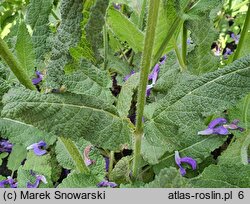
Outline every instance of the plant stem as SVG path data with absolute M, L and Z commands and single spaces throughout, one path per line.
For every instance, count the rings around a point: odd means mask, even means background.
M 112 151 L 110 152 L 109 165 L 108 173 L 110 176 L 111 171 L 113 170 L 114 158 L 114 151 Z
M 103 32 L 104 48 L 104 70 L 108 69 L 107 68 L 108 62 L 108 35 L 106 23 L 106 16 L 105 18 L 105 23 L 103 27 Z
M 51 12 L 52 16 L 56 19 L 55 20 L 59 21 L 60 19 L 53 10 L 52 8 Z
M 185 66 L 186 68 L 187 61 L 186 63 L 187 48 L 187 29 L 185 25 L 185 21 L 183 24 L 182 35 L 182 59 Z
M 8 47 L 6 43 L 0 38 L 0 56 L 6 63 L 12 71 L 19 81 L 22 84 L 27 88 L 32 90 L 36 90 L 35 86 L 33 85 L 31 80 L 25 71 L 21 66 L 20 64 L 15 57 L 11 52 Z
M 180 53 L 176 44 L 176 42 L 174 46 L 174 47 L 177 58 L 179 62 L 179 64 L 181 67 L 181 71 L 183 71 L 187 68 L 186 67 L 185 63 L 184 63 Z
M 134 136 L 135 136 L 134 157 L 132 174 L 133 178 L 137 178 L 141 156 L 141 141 L 143 134 L 143 124 L 142 119 L 144 111 L 146 91 L 146 88 L 148 80 L 148 76 L 151 65 L 151 59 L 152 55 L 155 36 L 155 32 L 157 23 L 158 13 L 159 8 L 160 0 L 150 0 L 147 24 L 146 33 L 144 41 L 144 48 L 141 63 L 140 81 L 139 84 L 137 104 L 136 119 L 136 126 Z
M 245 39 L 248 33 L 248 29 L 250 26 L 250 0 L 249 0 L 248 9 L 244 25 L 243 29 L 240 35 L 241 35 L 240 38 L 239 43 L 238 45 L 235 53 L 233 59 L 234 60 L 238 59 L 240 56 L 241 51 L 244 44 L 245 43 L 246 43 Z

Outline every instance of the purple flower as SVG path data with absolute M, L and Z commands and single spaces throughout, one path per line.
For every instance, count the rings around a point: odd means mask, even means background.
M 37 78 L 33 78 L 32 81 L 33 85 L 36 85 L 42 81 L 43 77 L 43 76 L 40 71 L 36 71 L 36 74 Z
M 92 145 L 89 145 L 85 147 L 84 152 L 84 161 L 86 166 L 88 166 L 94 163 L 95 161 L 90 159 L 89 154 L 93 147 Z
M 131 74 L 127 74 L 129 75 L 125 76 L 123 80 L 126 81 L 134 74 L 135 74 L 135 71 L 133 69 L 130 73 Z
M 209 124 L 207 129 L 198 132 L 198 135 L 209 135 L 214 134 L 223 135 L 227 135 L 229 133 L 227 128 L 224 127 L 223 124 L 227 123 L 227 120 L 223 118 L 217 118 L 213 120 L 209 123 Z
M 46 154 L 47 151 L 41 148 L 44 148 L 48 145 L 43 141 L 39 141 L 41 142 L 35 143 L 27 147 L 27 150 L 29 150 L 33 149 L 34 153 L 39 156 L 41 156 L 45 154 Z
M 179 155 L 179 152 L 177 151 L 175 151 L 175 161 L 178 166 L 179 166 L 181 175 L 184 176 L 186 174 L 186 170 L 181 166 L 182 163 L 186 163 L 190 165 L 191 166 L 193 170 L 195 170 L 197 166 L 196 160 L 192 159 L 194 158 L 189 157 L 185 157 L 181 158 Z
M 166 56 L 165 54 L 161 59 L 160 57 L 160 62 L 155 65 L 151 73 L 149 74 L 148 79 L 149 80 L 150 80 L 153 82 L 149 85 L 148 83 L 146 90 L 146 95 L 148 98 L 149 94 L 150 96 L 151 90 L 154 86 L 156 83 L 160 69 L 160 65 L 163 65 L 165 62 L 167 57 Z
M 192 42 L 190 38 L 187 39 L 187 43 L 189 46 Z
M 12 177 L 8 176 L 6 180 L 4 180 L 0 181 L 0 188 L 5 188 L 5 185 L 9 185 L 11 188 L 17 188 L 17 184 L 19 183 L 15 182 L 15 181 Z
M 240 35 L 241 34 L 237 35 L 233 34 L 235 33 L 231 33 L 230 37 L 235 41 L 235 44 L 238 44 L 239 43 Z
M 13 145 L 8 141 L 6 140 L 2 140 L 0 143 L 0 152 L 6 152 L 10 153 L 12 150 Z
M 26 187 L 29 188 L 38 188 L 38 187 L 40 183 L 41 180 L 44 184 L 47 184 L 47 182 L 46 178 L 42 175 L 34 175 L 36 176 L 36 180 L 34 184 L 33 184 L 29 182 L 28 181 Z
M 110 182 L 106 180 L 102 181 L 96 185 L 98 186 L 96 187 L 109 187 L 113 188 L 117 187 L 117 184 L 113 182 Z
M 221 135 L 225 135 L 229 134 L 229 133 L 228 129 L 235 130 L 240 130 L 241 132 L 244 131 L 244 128 L 238 126 L 239 120 L 234 120 L 231 124 L 227 125 L 226 126 L 227 120 L 223 118 L 217 118 L 213 120 L 212 120 L 209 124 L 207 129 L 198 132 L 198 135 L 209 135 L 214 134 Z
M 228 125 L 224 125 L 225 128 L 233 130 L 240 130 L 242 132 L 246 129 L 243 128 L 238 126 L 238 123 L 241 122 L 237 119 L 235 119 L 232 123 Z
M 104 157 L 105 161 L 105 169 L 107 173 L 109 169 L 109 165 L 110 161 L 108 157 Z
M 233 54 L 233 53 L 230 48 L 226 48 L 226 50 L 224 54 L 223 55 L 225 59 L 227 59 L 229 55 Z
M 113 3 L 114 8 L 118 10 L 122 9 L 121 8 L 121 4 L 117 3 Z

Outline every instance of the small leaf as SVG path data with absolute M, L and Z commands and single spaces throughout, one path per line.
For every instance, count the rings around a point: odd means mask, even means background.
M 25 147 L 22 145 L 14 145 L 12 149 L 12 153 L 11 151 L 9 158 L 8 156 L 8 161 L 7 165 L 8 169 L 9 169 L 13 172 L 18 169 L 22 162 L 26 157 L 27 152 Z
M 144 35 L 136 26 L 136 25 L 131 22 L 131 21 L 118 11 L 110 7 L 108 11 L 108 24 L 112 30 L 122 41 L 126 41 L 133 49 L 136 52 L 141 52 L 143 49 L 143 45 Z
M 64 137 L 60 137 L 58 138 L 57 147 L 57 157 L 59 161 L 62 160 L 63 153 L 66 154 L 65 160 L 67 158 L 68 158 L 68 162 L 65 163 L 69 163 L 69 166 L 67 167 L 75 168 L 79 173 L 83 173 L 88 174 L 89 172 L 89 170 L 87 166 L 85 165 L 84 160 L 82 155 L 79 151 L 74 142 L 69 139 L 63 138 Z M 73 161 L 73 165 L 72 163 Z
M 129 182 L 130 180 L 130 172 L 131 174 L 130 163 L 131 157 L 127 156 L 128 157 L 124 157 L 120 160 L 117 163 L 109 176 L 110 180 L 115 182 L 115 183 L 119 184 L 123 183 L 124 184 Z

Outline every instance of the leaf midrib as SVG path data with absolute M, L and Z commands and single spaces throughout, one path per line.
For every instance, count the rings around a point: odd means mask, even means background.
M 202 87 L 209 84 L 214 82 L 230 74 L 232 74 L 242 71 L 246 69 L 249 69 L 250 68 L 249 66 L 247 67 L 242 69 L 238 69 L 228 73 L 224 75 L 220 75 L 220 76 L 212 80 L 207 82 L 200 86 L 194 89 L 177 100 L 163 110 L 162 109 L 161 113 L 154 117 L 154 115 L 151 120 L 151 121 L 155 121 L 153 120 L 156 119 L 158 117 L 170 108 L 175 104 L 180 101 L 187 96 L 190 95 L 197 90 Z

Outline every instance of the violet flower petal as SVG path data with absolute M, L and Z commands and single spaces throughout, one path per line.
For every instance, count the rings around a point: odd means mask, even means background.
M 107 173 L 109 169 L 109 165 L 110 161 L 108 157 L 104 157 L 105 161 L 105 169 Z
M 202 131 L 200 131 L 199 130 L 198 135 L 210 135 L 214 133 L 212 132 L 214 132 L 212 128 L 208 128 Z
M 197 166 L 196 160 L 192 159 L 194 158 L 188 157 L 184 157 L 180 159 L 181 163 L 186 163 L 190 165 L 191 166 L 193 170 L 195 170 Z
M 186 173 L 185 167 L 184 169 L 181 165 L 181 163 L 185 163 L 189 164 L 192 168 L 194 170 L 196 169 L 197 165 L 196 160 L 192 159 L 194 158 L 189 157 L 185 157 L 181 158 L 178 151 L 175 151 L 175 162 L 179 167 L 179 169 L 180 173 L 183 177 Z
M 224 118 L 217 118 L 213 120 L 209 123 L 208 128 L 214 128 L 215 126 L 227 123 L 227 120 Z
M 38 187 L 40 183 L 40 181 L 41 181 L 46 184 L 47 184 L 46 178 L 45 177 L 41 175 L 37 175 L 36 178 L 36 180 L 34 184 L 33 184 L 29 182 L 27 182 L 26 187 L 29 188 L 38 188 Z
M 113 182 L 110 182 L 106 180 L 102 181 L 97 184 L 97 187 L 109 187 L 113 188 L 117 187 L 117 184 Z
M 135 71 L 133 70 L 129 73 L 131 74 L 126 75 L 123 80 L 123 81 L 127 81 L 134 73 L 135 75 Z
M 213 134 L 224 135 L 228 135 L 229 133 L 228 129 L 223 126 L 219 126 L 221 127 L 217 127 L 212 130 L 214 131 Z
M 37 156 L 41 156 L 47 153 L 47 151 L 45 150 L 40 149 L 38 146 L 35 146 L 33 150 L 34 152 Z
M 88 166 L 94 163 L 94 161 L 90 159 L 89 154 L 93 146 L 91 145 L 89 145 L 85 147 L 84 152 L 84 161 L 86 166 Z

